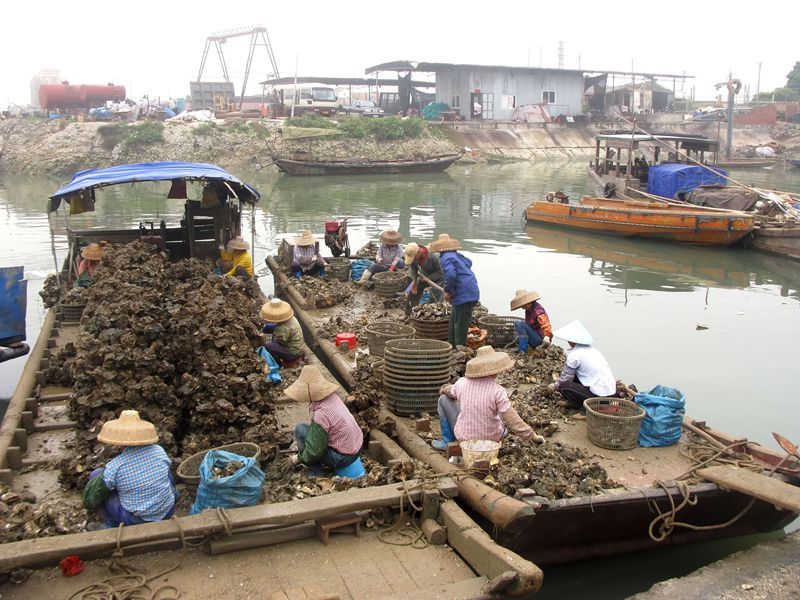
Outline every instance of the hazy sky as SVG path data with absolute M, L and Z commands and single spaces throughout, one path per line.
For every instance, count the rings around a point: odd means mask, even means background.
M 267 26 L 281 76 L 293 76 L 297 59 L 299 75 L 362 76 L 366 66 L 399 59 L 519 66 L 541 66 L 558 67 L 558 41 L 564 42 L 564 68 L 610 70 L 695 75 L 687 83 L 686 93 L 694 85 L 696 99 L 714 99 L 714 83 L 724 81 L 730 71 L 755 93 L 761 62 L 760 90 L 764 91 L 785 85 L 785 76 L 800 58 L 797 29 L 800 2 L 778 0 L 737 10 L 732 3 L 712 2 L 544 2 L 439 2 L 408 0 L 404 2 L 336 1 L 268 1 L 141 3 L 57 2 L 42 0 L 34 2 L 4 2 L 0 22 L 0 105 L 30 102 L 29 81 L 42 68 L 57 68 L 70 83 L 99 84 L 111 82 L 126 85 L 129 97 L 187 95 L 189 81 L 196 78 L 206 37 L 221 30 L 256 25 Z M 223 47 L 228 69 L 239 93 L 247 57 L 248 37 L 230 39 Z M 258 85 L 271 71 L 265 50 L 259 46 L 255 55 L 247 94 L 259 93 Z M 204 74 L 204 81 L 222 80 L 217 55 L 211 53 Z M 671 88 L 671 80 L 661 83 Z

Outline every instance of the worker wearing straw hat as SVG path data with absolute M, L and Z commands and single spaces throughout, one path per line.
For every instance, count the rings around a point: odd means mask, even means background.
M 426 246 L 412 242 L 406 245 L 404 252 L 404 263 L 409 267 L 408 271 L 411 278 L 411 282 L 405 291 L 408 299 L 407 308 L 409 310 L 418 304 L 426 288 L 434 302 L 441 302 L 443 298 L 443 273 L 439 256 L 436 252 L 430 252 Z
M 95 273 L 104 255 L 104 249 L 105 241 L 102 245 L 94 243 L 81 249 L 80 255 L 82 259 L 79 263 L 77 269 L 77 278 L 73 285 L 74 288 L 88 288 L 91 284 Z
M 329 265 L 318 252 L 316 240 L 312 232 L 308 229 L 304 229 L 301 235 L 295 239 L 291 269 L 297 279 L 304 275 L 318 275 L 322 278 L 325 274 L 325 268 Z
M 97 438 L 102 443 L 123 447 L 122 452 L 107 463 L 105 467 L 94 470 L 82 495 L 85 508 L 94 508 L 106 526 L 115 527 L 120 524 L 129 525 L 162 520 L 172 516 L 179 493 L 175 487 L 170 470 L 170 460 L 163 448 L 157 444 L 158 436 L 155 425 L 141 419 L 136 410 L 123 410 L 118 418 L 104 423 Z
M 461 249 L 461 243 L 447 234 L 441 234 L 437 239 L 429 245 L 431 251 L 440 253 L 440 260 L 443 272 L 445 297 L 453 306 L 449 323 L 448 340 L 453 346 L 466 345 L 468 329 L 472 316 L 473 310 L 479 300 L 480 294 L 476 277 L 471 268 L 472 261 L 457 251 Z
M 365 269 L 357 283 L 362 285 L 368 281 L 375 273 L 390 271 L 402 270 L 405 266 L 403 258 L 403 248 L 400 244 L 402 241 L 402 235 L 398 232 L 394 230 L 386 230 L 381 233 L 379 237 L 380 244 L 374 263 Z
M 288 303 L 277 298 L 274 298 L 261 306 L 260 315 L 265 321 L 263 332 L 271 335 L 272 339 L 263 345 L 281 367 L 286 366 L 291 363 L 296 363 L 304 356 L 303 349 L 303 335 L 301 327 L 294 314 L 292 308 Z
M 355 419 L 336 392 L 339 385 L 324 378 L 319 369 L 313 365 L 305 365 L 302 370 L 298 379 L 285 390 L 286 395 L 297 402 L 308 402 L 311 419 L 311 423 L 298 423 L 295 428 L 295 437 L 299 453 L 289 457 L 289 462 L 294 465 L 301 463 L 305 465 L 318 468 L 322 465 L 339 472 L 352 466 L 358 461 L 356 467 L 361 466 L 359 456 L 363 443 L 363 434 Z
M 526 352 L 530 349 L 541 347 L 546 348 L 550 345 L 552 337 L 552 327 L 548 316 L 544 308 L 538 301 L 541 297 L 538 292 L 519 289 L 509 304 L 512 311 L 521 308 L 525 309 L 524 320 L 514 322 L 518 343 L 519 352 Z
M 477 350 L 476 357 L 467 362 L 465 377 L 460 378 L 455 384 L 442 386 L 438 404 L 442 440 L 435 440 L 431 443 L 435 449 L 444 450 L 448 443 L 455 441 L 478 440 L 489 440 L 500 441 L 504 435 L 506 428 L 526 443 L 533 437 L 533 430 L 521 418 L 511 404 L 506 391 L 496 380 L 497 375 L 512 368 L 515 363 L 506 352 L 497 352 L 490 346 L 483 346 Z M 537 435 L 536 441 L 542 441 Z
M 235 237 L 228 242 L 227 247 L 220 246 L 221 264 L 221 270 L 228 276 L 236 276 L 244 278 L 252 278 L 254 274 L 252 258 L 248 251 L 250 245 L 241 237 Z
M 605 357 L 595 348 L 592 336 L 578 319 L 555 331 L 554 335 L 567 341 L 570 346 L 563 369 L 557 381 L 550 385 L 551 390 L 558 390 L 565 399 L 560 405 L 579 409 L 581 416 L 584 412 L 583 401 L 593 397 L 608 397 L 616 395 L 616 381 Z

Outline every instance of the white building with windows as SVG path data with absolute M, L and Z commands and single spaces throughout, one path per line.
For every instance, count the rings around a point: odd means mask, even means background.
M 415 71 L 435 74 L 436 101 L 445 103 L 464 120 L 511 120 L 517 108 L 524 105 L 546 105 L 547 112 L 553 117 L 560 115 L 571 116 L 582 114 L 582 100 L 584 92 L 584 80 L 583 71 L 577 70 L 440 63 L 399 61 L 367 68 L 366 73 Z

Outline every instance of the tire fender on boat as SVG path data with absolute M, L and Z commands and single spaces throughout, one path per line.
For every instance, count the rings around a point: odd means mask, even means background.
M 611 198 L 615 195 L 616 191 L 616 185 L 611 182 L 607 182 L 603 189 L 603 196 L 606 198 Z

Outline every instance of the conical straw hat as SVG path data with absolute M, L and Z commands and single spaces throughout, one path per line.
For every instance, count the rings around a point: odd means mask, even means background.
M 85 247 L 81 251 L 81 257 L 88 260 L 92 260 L 96 261 L 102 259 L 104 255 L 104 249 L 97 244 L 91 244 Z
M 315 365 L 307 365 L 302 368 L 300 375 L 297 380 L 285 390 L 286 395 L 293 400 L 300 402 L 315 402 L 323 399 L 333 393 L 338 389 L 338 384 L 325 379 L 319 370 Z
M 535 291 L 529 291 L 522 289 L 517 289 L 515 296 L 511 301 L 510 306 L 511 310 L 515 310 L 530 303 L 540 299 L 542 297 Z
M 418 243 L 412 242 L 405 246 L 404 251 L 404 261 L 407 266 L 411 265 L 415 258 L 418 252 L 419 248 Z
M 296 245 L 301 246 L 310 246 L 315 244 L 316 240 L 312 232 L 308 229 L 304 229 L 301 235 L 297 237 L 295 241 Z
M 506 352 L 497 352 L 490 346 L 483 346 L 477 350 L 476 357 L 467 362 L 465 376 L 468 378 L 476 378 L 489 376 L 498 374 L 511 368 L 514 366 L 514 362 Z
M 381 243 L 393 245 L 399 244 L 402 240 L 402 236 L 399 232 L 392 230 L 387 230 L 382 232 L 379 236 L 379 240 Z
M 562 327 L 554 332 L 554 336 L 576 344 L 588 345 L 589 346 L 593 345 L 594 341 L 591 335 L 579 320 L 575 320 L 570 323 Z
M 448 234 L 440 234 L 438 239 L 429 244 L 429 248 L 431 251 L 438 252 L 449 250 L 457 250 L 461 249 L 461 245 L 459 241 L 450 237 Z
M 103 424 L 97 439 L 103 443 L 119 446 L 141 446 L 153 444 L 158 441 L 158 435 L 155 427 L 152 423 L 140 419 L 138 411 L 132 410 L 124 410 L 117 419 L 111 420 Z
M 227 245 L 227 251 L 238 250 L 249 250 L 249 243 L 241 237 L 237 237 L 230 240 Z
M 260 314 L 262 318 L 269 322 L 276 323 L 281 323 L 287 321 L 293 317 L 293 309 L 288 303 L 277 298 L 273 298 L 268 302 L 263 304 L 260 310 Z

